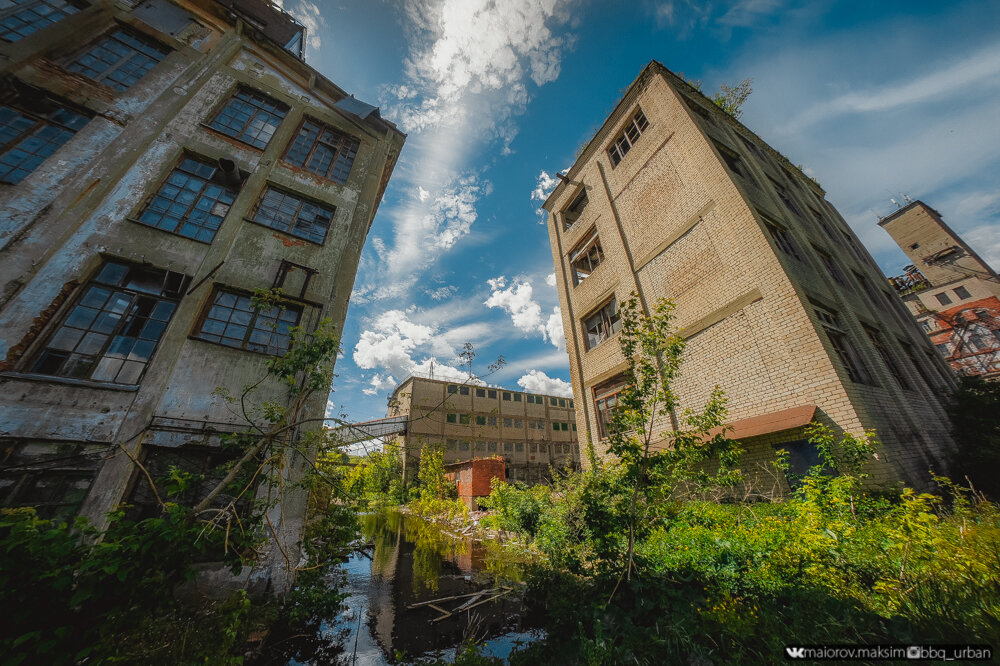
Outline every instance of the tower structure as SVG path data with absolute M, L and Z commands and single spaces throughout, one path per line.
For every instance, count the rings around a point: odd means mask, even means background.
M 955 380 L 886 284 L 884 276 L 817 184 L 760 138 L 658 62 L 651 62 L 633 83 L 545 203 L 582 443 L 590 438 L 601 451 L 626 365 L 616 338 L 619 329 L 618 304 L 634 292 L 645 312 L 661 297 L 674 300 L 677 325 L 688 346 L 676 386 L 682 408 L 701 408 L 717 384 L 726 393 L 732 436 L 747 448 L 747 468 L 772 460 L 775 447 L 787 448 L 797 472 L 817 461 L 802 429 L 813 419 L 852 434 L 875 429 L 883 447 L 870 469 L 874 482 L 925 485 L 928 469 L 943 469 L 952 443 L 940 396 Z
M 210 477 L 216 464 L 234 454 L 221 448 L 219 436 L 249 427 L 212 394 L 217 386 L 237 393 L 264 375 L 268 359 L 288 350 L 293 325 L 311 332 L 323 318 L 342 325 L 363 244 L 405 137 L 372 106 L 360 102 L 304 62 L 305 28 L 278 7 L 261 0 L 146 0 L 25 0 L 0 10 L 0 131 L 0 502 L 6 506 L 33 505 L 45 516 L 65 518 L 81 513 L 102 526 L 106 513 L 125 501 L 141 513 L 149 490 L 122 445 L 155 476 L 173 466 Z M 280 591 L 290 584 L 285 555 L 294 563 L 306 502 L 305 491 L 292 489 L 270 518 L 285 550 L 272 548 L 268 579 Z M 324 413 L 326 396 L 316 396 L 301 415 L 317 428 Z M 281 289 L 280 305 L 262 305 L 252 297 L 259 290 Z M 283 400 L 286 388 L 267 381 L 260 385 L 262 399 Z M 281 472 L 292 483 L 306 471 L 302 456 Z
M 918 200 L 910 202 L 893 213 L 879 220 L 879 225 L 888 232 L 911 261 L 902 274 L 888 279 L 911 313 L 955 372 L 994 380 L 1000 377 L 1000 277 L 964 240 L 947 225 L 937 211 Z

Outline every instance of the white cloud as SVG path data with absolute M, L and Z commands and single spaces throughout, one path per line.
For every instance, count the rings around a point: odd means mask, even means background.
M 430 195 L 429 191 L 423 188 L 418 186 L 418 197 L 419 201 L 423 202 L 427 200 Z
M 457 292 L 457 288 L 453 285 L 447 285 L 432 290 L 428 290 L 425 292 L 432 300 L 439 301 L 444 300 L 452 296 Z
M 546 284 L 551 287 L 556 287 L 556 276 L 554 272 L 547 275 L 545 279 Z
M 362 390 L 363 393 L 367 395 L 373 396 L 381 391 L 394 388 L 398 383 L 390 374 L 384 377 L 377 373 L 369 381 L 370 387 Z
M 976 226 L 962 234 L 963 238 L 984 261 L 995 271 L 1000 269 L 1000 228 L 995 224 Z
M 546 322 L 546 333 L 550 342 L 558 349 L 565 349 L 565 343 L 563 323 L 560 308 L 556 306 Z
M 550 176 L 547 171 L 543 170 L 538 175 L 535 189 L 532 190 L 530 197 L 532 201 L 544 202 L 555 188 L 560 181 L 554 176 Z
M 543 372 L 536 370 L 531 370 L 516 381 L 525 391 L 573 398 L 572 386 L 569 382 L 556 378 L 549 377 Z

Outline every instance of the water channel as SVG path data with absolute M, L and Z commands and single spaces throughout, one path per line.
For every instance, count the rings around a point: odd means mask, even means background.
M 456 648 L 470 640 L 486 645 L 482 652 L 505 659 L 516 647 L 540 638 L 542 632 L 528 622 L 523 603 L 522 564 L 501 553 L 497 543 L 453 536 L 432 523 L 393 510 L 360 516 L 362 534 L 368 545 L 342 565 L 340 589 L 348 595 L 342 612 L 321 624 L 316 636 L 296 637 L 302 645 L 281 651 L 284 656 L 268 663 L 376 666 L 434 658 L 452 659 Z

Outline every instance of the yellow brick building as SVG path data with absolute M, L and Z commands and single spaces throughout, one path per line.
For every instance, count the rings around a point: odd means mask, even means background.
M 802 430 L 812 418 L 852 434 L 875 428 L 883 446 L 870 471 L 878 483 L 900 480 L 919 486 L 927 482 L 928 469 L 943 470 L 952 443 L 940 396 L 954 385 L 954 377 L 886 283 L 886 279 L 819 186 L 761 139 L 659 63 L 651 62 L 635 81 L 545 203 L 582 443 L 591 439 L 601 451 L 607 411 L 613 407 L 626 365 L 617 342 L 617 305 L 635 292 L 644 310 L 664 296 L 676 304 L 676 323 L 688 345 L 677 388 L 683 408 L 701 408 L 717 384 L 727 394 L 732 436 L 743 441 L 753 468 L 764 469 L 778 444 L 790 450 L 793 468 L 802 469 L 817 459 Z

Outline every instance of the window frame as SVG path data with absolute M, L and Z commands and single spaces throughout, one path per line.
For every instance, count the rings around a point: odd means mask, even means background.
M 568 259 L 570 266 L 570 271 L 574 287 L 578 286 L 594 272 L 606 259 L 600 240 L 598 231 L 595 226 L 593 233 L 588 235 L 569 252 Z M 592 256 L 596 249 L 596 257 Z
M 649 128 L 650 124 L 641 107 L 637 108 L 621 131 L 606 150 L 612 169 L 616 168 L 624 159 L 641 135 Z
M 589 203 L 589 196 L 585 185 L 582 185 L 569 204 L 562 210 L 561 215 L 563 223 L 563 229 L 568 230 L 582 215 L 586 207 Z
M 215 283 L 196 320 L 189 336 L 192 339 L 241 351 L 270 356 L 283 356 L 291 347 L 291 329 L 299 326 L 305 313 L 304 307 L 300 304 L 285 300 L 280 301 L 279 310 L 277 321 L 281 321 L 280 316 L 283 311 L 297 312 L 298 316 L 290 325 L 288 334 L 289 344 L 279 353 L 272 353 L 266 349 L 262 350 L 249 347 L 250 339 L 254 332 L 267 329 L 257 329 L 256 324 L 260 317 L 261 311 L 260 307 L 252 307 L 253 294 L 242 289 L 232 287 L 219 283 Z M 209 318 L 221 322 L 220 318 L 208 317 L 214 307 L 228 308 L 216 302 L 217 294 L 227 294 L 236 296 L 237 300 L 241 298 L 251 299 L 250 319 L 245 324 L 246 331 L 243 337 L 241 347 L 223 342 L 225 331 L 232 322 L 232 314 L 223 327 L 223 333 L 218 335 L 221 340 L 213 340 L 202 336 L 205 323 Z M 277 333 L 276 328 L 267 331 L 272 335 Z M 244 312 L 233 307 L 232 312 Z M 237 323 L 237 327 L 245 325 Z M 269 341 L 266 346 L 271 346 Z
M 268 182 L 265 186 L 250 212 L 250 216 L 245 218 L 246 220 L 259 225 L 294 237 L 319 246 L 323 246 L 333 224 L 337 208 Z M 275 209 L 276 210 L 283 205 L 285 199 L 297 200 L 298 204 L 293 221 L 289 229 L 284 229 L 269 223 L 263 219 L 259 218 L 265 201 L 271 192 L 279 193 L 284 198 Z M 325 227 L 321 240 L 317 240 L 303 232 L 296 232 L 295 227 L 299 224 L 301 211 L 308 205 L 329 212 L 329 218 Z M 316 226 L 315 217 L 312 224 Z
M 17 150 L 29 157 L 41 157 L 40 161 L 29 170 L 23 168 L 24 158 L 16 164 L 0 161 L 2 168 L 8 169 L 0 178 L 0 183 L 15 185 L 27 178 L 75 137 L 77 133 L 88 125 L 94 114 L 88 110 L 69 103 L 47 92 L 21 83 L 15 80 L 10 91 L 0 98 L 0 109 L 8 109 L 14 114 L 32 123 L 31 127 L 16 130 L 16 119 L 11 119 L 9 126 L 16 134 L 6 142 L 0 145 L 0 160 L 5 159 Z M 30 152 L 22 146 L 32 139 L 47 146 L 54 146 L 52 152 L 43 156 L 35 149 Z M 56 119 L 63 111 L 76 117 L 71 119 L 78 127 Z M 53 137 L 40 136 L 50 127 L 61 133 Z M 23 170 L 23 175 L 10 179 L 9 174 Z M 52 106 L 51 110 L 45 111 L 45 106 Z
M 776 222 L 767 216 L 761 215 L 762 224 L 778 250 L 787 255 L 800 262 L 804 261 L 803 257 L 794 238 L 791 234 L 788 228 Z
M 15 43 L 59 22 L 90 6 L 83 3 L 68 2 L 64 1 L 60 3 L 58 7 L 48 0 L 34 0 L 21 4 L 16 4 L 0 11 L 0 22 L 14 17 L 33 29 L 26 33 L 22 33 L 4 26 L 0 39 L 8 43 Z M 38 20 L 45 21 L 40 26 L 35 22 L 26 21 L 18 15 L 29 11 L 34 13 Z M 53 9 L 49 14 L 40 14 L 34 9 L 41 5 L 45 5 Z M 51 20 L 52 16 L 60 13 L 64 14 L 55 20 Z M 16 39 L 11 39 L 8 35 L 17 35 Z M 65 11 L 69 8 L 73 11 Z
M 594 408 L 599 441 L 608 438 L 610 434 L 611 415 L 618 405 L 622 394 L 627 384 L 626 376 L 619 374 L 591 388 L 591 395 Z
M 583 317 L 580 321 L 584 343 L 587 351 L 594 349 L 615 336 L 621 329 L 621 318 L 616 297 L 612 297 Z M 603 335 L 599 334 L 599 338 L 595 343 L 591 339 L 591 328 L 589 322 L 596 319 L 601 319 L 597 324 L 597 330 L 603 331 Z M 608 313 L 609 306 L 613 311 Z
M 837 313 L 827 308 L 814 304 L 813 309 L 817 316 L 834 352 L 844 369 L 850 380 L 856 383 L 874 386 L 878 385 L 863 360 L 856 346 L 848 333 L 841 325 Z
M 26 359 L 24 367 L 28 374 L 51 378 L 90 382 L 111 386 L 134 387 L 141 383 L 178 308 L 189 280 L 187 275 L 106 256 L 89 279 L 75 291 L 74 298 L 61 310 L 59 319 L 47 328 L 43 342 L 36 347 Z M 62 351 L 67 355 L 59 363 L 57 370 L 62 370 L 74 355 L 92 357 L 93 361 L 85 376 L 76 375 L 71 372 L 43 371 L 39 367 L 50 358 L 56 359 Z M 138 279 L 140 274 L 162 280 L 160 290 L 156 292 L 130 287 L 129 277 L 138 272 L 132 279 Z M 51 346 L 64 331 L 83 331 L 69 350 Z M 93 354 L 79 351 L 84 339 L 92 335 L 107 338 Z M 107 359 L 110 366 L 120 360 L 111 380 L 93 377 Z M 116 282 L 102 281 L 101 276 L 112 266 L 124 267 L 125 271 Z M 117 381 L 129 364 L 142 364 L 133 382 Z M 141 337 L 152 321 L 161 328 L 155 338 Z M 131 358 L 137 347 L 143 343 L 149 349 L 145 360 Z M 118 294 L 128 296 L 130 301 L 123 307 L 113 306 L 106 310 Z M 170 311 L 165 319 L 152 317 L 163 303 L 170 303 Z M 87 299 L 105 289 L 109 293 L 99 302 Z M 167 284 L 172 274 L 180 276 L 174 288 L 167 290 Z M 143 315 L 140 303 L 143 298 L 154 301 Z M 101 319 L 114 321 L 107 330 L 97 327 Z M 87 317 L 87 310 L 97 311 L 86 323 L 73 317 Z M 126 334 L 139 325 L 132 336 Z M 123 344 L 129 344 L 124 352 Z
M 348 181 L 361 146 L 361 141 L 355 137 L 328 123 L 307 115 L 300 122 L 281 159 L 286 165 L 307 171 L 324 179 L 345 185 Z M 298 146 L 300 139 L 309 142 L 309 138 L 302 138 L 308 122 L 317 125 L 317 134 L 312 140 L 300 164 L 291 157 L 292 151 L 304 149 Z M 332 152 L 329 165 L 324 173 L 309 166 L 316 157 L 317 150 L 321 145 Z M 338 135 L 338 142 L 336 146 L 323 140 L 329 132 Z M 350 155 L 345 159 L 346 165 L 342 165 L 343 155 Z
M 237 85 L 233 91 L 215 108 L 209 121 L 201 124 L 202 126 L 261 151 L 265 150 L 283 123 L 291 107 L 282 101 L 246 85 Z M 229 108 L 231 103 L 239 98 L 240 93 L 245 93 L 250 97 L 262 98 L 272 103 L 275 109 L 284 108 L 277 120 L 277 124 L 265 123 L 274 128 L 262 146 L 252 140 L 244 137 L 248 128 L 261 112 L 269 116 L 277 116 L 277 113 L 272 112 L 250 99 L 241 99 L 245 103 L 251 104 L 257 109 L 243 125 L 238 133 L 233 134 L 233 129 L 227 125 L 216 125 L 221 117 Z M 259 132 L 253 139 L 259 139 Z
M 115 90 L 120 93 L 126 92 L 149 74 L 157 65 L 161 63 L 173 52 L 171 48 L 150 36 L 127 25 L 117 24 L 109 30 L 66 59 L 64 67 L 68 70 L 89 79 L 99 85 Z M 85 58 L 101 60 L 95 53 L 100 48 L 107 52 L 116 53 L 104 45 L 112 41 L 128 49 L 130 53 L 119 57 L 105 69 L 99 72 L 80 61 Z M 112 76 L 128 71 L 137 55 L 152 63 L 144 62 L 144 71 L 127 85 Z M 128 40 L 133 40 L 148 50 L 138 48 Z M 148 51 L 159 53 L 158 58 Z M 94 76 L 86 72 L 94 70 Z

